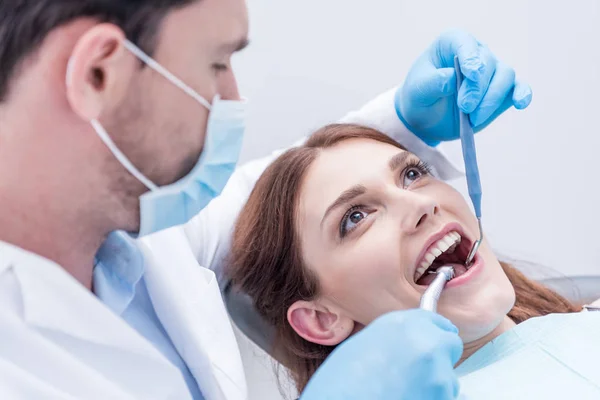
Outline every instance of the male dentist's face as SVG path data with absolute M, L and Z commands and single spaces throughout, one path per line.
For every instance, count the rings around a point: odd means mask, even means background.
M 139 58 L 125 47 L 126 36 L 118 26 L 108 23 L 100 24 L 96 21 L 80 19 L 64 29 L 63 41 L 68 41 L 69 35 L 76 36 L 68 55 L 66 94 L 69 107 L 66 124 L 72 131 L 72 138 L 83 138 L 82 163 L 93 166 L 93 171 L 86 175 L 95 199 L 105 199 L 100 208 L 108 204 L 112 214 L 108 223 L 111 229 L 138 231 L 140 226 L 139 207 L 139 196 L 148 190 L 139 180 L 128 172 L 94 133 L 89 121 L 98 121 L 121 152 L 141 173 L 158 186 L 168 185 L 182 178 L 194 167 L 202 152 L 206 137 L 209 114 L 208 108 L 158 72 L 142 63 Z M 245 0 L 197 0 L 167 13 L 157 28 L 150 57 L 199 95 L 211 103 L 217 94 L 224 100 L 239 100 L 239 94 L 231 62 L 232 55 L 246 46 L 248 39 L 248 18 Z M 77 144 L 67 143 L 65 147 L 76 148 Z M 149 43 L 134 43 L 142 48 Z
M 171 183 L 187 174 L 195 164 L 203 148 L 209 111 L 195 100 L 151 68 L 140 68 L 131 78 L 125 101 L 105 123 L 105 128 L 128 158 L 151 180 L 160 186 Z M 248 20 L 245 0 L 200 0 L 169 14 L 163 21 L 154 52 L 152 56 L 155 60 L 211 103 L 217 93 L 223 99 L 240 99 L 230 57 L 247 44 Z

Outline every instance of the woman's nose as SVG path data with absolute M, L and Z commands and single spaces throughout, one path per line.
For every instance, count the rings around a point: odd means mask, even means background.
M 401 228 L 406 233 L 413 233 L 418 231 L 432 222 L 432 220 L 439 212 L 439 205 L 432 197 L 413 192 L 405 191 L 402 195 L 402 200 L 399 204 L 399 210 L 401 217 Z

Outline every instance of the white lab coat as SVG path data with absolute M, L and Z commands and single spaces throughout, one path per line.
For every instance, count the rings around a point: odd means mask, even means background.
M 150 343 L 53 262 L 0 241 L 0 399 L 190 399 L 185 383 L 179 371 Z M 149 294 L 159 319 L 196 380 L 206 400 L 243 400 L 247 398 L 244 372 L 237 344 L 219 289 L 222 260 L 229 248 L 231 229 L 257 178 L 278 153 L 270 157 L 252 162 L 238 169 L 219 198 L 215 200 L 187 225 L 166 230 L 137 241 L 145 257 L 145 278 Z M 357 112 L 349 114 L 343 121 L 359 123 L 377 128 L 391 135 L 434 167 L 442 178 L 451 178 L 459 174 L 440 152 L 427 146 L 405 129 L 394 112 L 393 90 L 382 95 Z

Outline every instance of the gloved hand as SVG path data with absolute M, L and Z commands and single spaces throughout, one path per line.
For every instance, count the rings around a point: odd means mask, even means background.
M 434 146 L 440 142 L 459 138 L 457 106 L 468 115 L 475 132 L 480 131 L 506 110 L 514 105 L 518 109 L 524 109 L 530 104 L 532 97 L 531 88 L 515 79 L 515 73 L 513 69 L 497 59 L 487 47 L 465 32 L 454 30 L 441 35 L 413 65 L 404 84 L 396 93 L 395 104 L 398 116 L 407 127 L 429 145 Z M 454 58 L 457 54 L 462 74 L 466 77 L 456 97 L 456 77 L 454 67 Z
M 437 314 L 419 309 L 389 313 L 381 317 L 339 346 L 329 357 L 313 376 L 299 400 L 395 400 L 408 399 L 412 400 L 429 399 L 445 400 L 457 398 L 459 390 L 458 380 L 453 368 L 462 353 L 462 342 L 457 333 L 457 328 L 448 320 Z

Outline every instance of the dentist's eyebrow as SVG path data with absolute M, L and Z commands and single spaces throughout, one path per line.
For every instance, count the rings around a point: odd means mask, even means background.
M 219 51 L 225 53 L 234 53 L 239 52 L 243 50 L 247 47 L 248 47 L 250 43 L 248 38 L 247 37 L 243 37 L 231 42 L 226 43 L 222 45 L 219 47 Z
M 355 198 L 363 194 L 367 191 L 366 187 L 362 185 L 356 185 L 345 191 L 328 207 L 325 213 L 321 222 L 321 228 L 323 223 L 331 211 L 351 201 Z
M 389 164 L 389 168 L 392 172 L 397 170 L 398 169 L 402 166 L 406 164 L 407 161 L 412 155 L 413 154 L 407 151 L 403 151 L 403 152 L 397 154 L 390 159 Z

